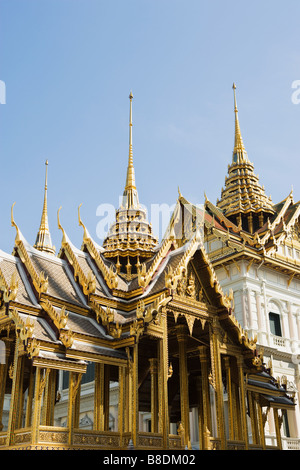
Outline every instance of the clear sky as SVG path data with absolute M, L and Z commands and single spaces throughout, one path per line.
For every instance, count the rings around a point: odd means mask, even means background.
M 33 244 L 38 230 L 42 210 L 45 162 L 48 158 L 48 214 L 53 243 L 60 248 L 61 232 L 57 227 L 57 210 L 61 206 L 61 223 L 74 244 L 80 248 L 83 232 L 78 225 L 77 208 L 82 202 L 81 217 L 98 244 L 96 228 L 99 221 L 96 208 L 103 204 L 117 205 L 125 183 L 128 149 L 129 91 L 133 91 L 133 152 L 139 200 L 149 208 L 151 204 L 172 204 L 176 202 L 179 186 L 182 194 L 193 203 L 204 203 L 204 191 L 214 204 L 219 196 L 232 157 L 234 125 L 232 82 L 236 82 L 240 124 L 246 149 L 262 184 L 275 203 L 285 198 L 293 187 L 295 201 L 300 199 L 299 166 L 300 146 L 299 137 L 300 105 L 292 102 L 293 83 L 300 79 L 300 0 L 277 1 L 189 0 L 0 0 L 0 80 L 6 84 L 6 104 L 0 104 L 1 211 L 0 228 L 0 248 L 11 253 L 14 244 L 15 230 L 10 223 L 10 208 L 15 201 L 14 217 L 26 239 Z

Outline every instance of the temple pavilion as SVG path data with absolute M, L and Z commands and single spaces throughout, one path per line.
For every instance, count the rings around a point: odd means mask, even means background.
M 293 396 L 272 376 L 256 346 L 256 338 L 250 338 L 236 318 L 232 292 L 224 294 L 204 245 L 204 224 L 218 224 L 216 213 L 225 222 L 235 215 L 241 200 L 231 198 L 225 220 L 220 214 L 230 194 L 230 179 L 218 207 L 198 220 L 196 211 L 180 194 L 163 241 L 159 243 L 140 203 L 135 180 L 132 144 L 132 94 L 130 94 L 129 143 L 128 167 L 123 198 L 103 245 L 99 246 L 89 233 L 78 207 L 78 221 L 83 233 L 81 248 L 75 247 L 64 229 L 60 209 L 57 216 L 62 236 L 60 248 L 57 253 L 52 244 L 47 215 L 47 161 L 44 202 L 40 226 L 34 246 L 26 241 L 16 221 L 12 206 L 11 221 L 16 233 L 12 255 L 0 251 L 0 337 L 3 354 L 0 369 L 0 449 L 98 449 L 113 450 L 133 448 L 140 450 L 191 449 L 191 409 L 198 432 L 197 449 L 266 449 L 265 426 L 267 412 L 272 406 L 276 436 L 275 448 L 282 448 L 280 429 L 283 410 L 294 410 Z M 245 206 L 232 228 L 246 224 L 250 234 L 257 223 L 264 234 L 266 217 L 274 212 L 268 198 L 262 198 L 254 218 Z M 236 141 L 236 160 L 228 178 L 242 178 L 241 165 L 251 174 L 255 188 L 256 181 L 242 148 L 242 141 Z M 80 424 L 84 395 L 82 391 L 87 379 L 90 384 L 92 407 L 91 429 L 84 429 Z M 111 429 L 109 415 L 111 384 L 117 389 L 117 426 Z M 59 425 L 57 419 L 63 388 L 68 394 L 65 425 Z M 141 416 L 147 412 L 151 417 L 148 431 L 140 429 Z

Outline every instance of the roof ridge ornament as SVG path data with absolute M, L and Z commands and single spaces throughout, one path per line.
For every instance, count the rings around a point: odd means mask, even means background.
M 86 239 L 90 238 L 88 231 L 86 227 L 82 221 L 80 213 L 80 209 L 82 205 L 82 202 L 78 207 L 78 222 L 80 227 L 81 225 L 84 231 L 83 241 L 88 240 Z
M 58 227 L 62 232 L 63 236 L 62 243 L 61 241 L 62 247 L 66 242 L 67 244 L 67 237 L 65 231 L 62 226 L 60 222 L 60 218 L 59 214 L 62 208 L 62 206 L 60 206 L 57 213 L 57 221 Z
M 13 213 L 13 209 L 16 203 L 15 201 L 12 205 L 11 210 L 11 226 L 15 227 L 16 229 L 16 233 L 17 231 L 15 241 L 16 242 L 20 241 L 20 232 L 19 228 L 15 222 Z
M 34 246 L 38 251 L 46 252 L 51 254 L 55 254 L 55 248 L 52 244 L 51 235 L 50 235 L 48 219 L 47 198 L 47 193 L 48 163 L 48 159 L 45 163 L 46 167 L 45 175 L 44 198 L 43 207 L 40 225 L 39 229 Z

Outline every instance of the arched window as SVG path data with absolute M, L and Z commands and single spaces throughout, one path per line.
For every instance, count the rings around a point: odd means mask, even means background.
M 280 319 L 280 315 L 277 313 L 273 312 L 269 312 L 269 319 L 271 335 L 272 334 L 276 336 L 282 336 L 281 325 Z
M 269 303 L 268 308 L 269 306 L 269 318 L 270 330 L 271 334 L 272 334 L 276 336 L 282 337 L 281 318 L 281 308 L 280 303 L 279 301 L 275 301 L 272 299 Z

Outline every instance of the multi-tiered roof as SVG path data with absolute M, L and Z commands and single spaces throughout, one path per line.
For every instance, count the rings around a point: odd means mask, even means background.
M 130 92 L 129 146 L 129 152 L 126 182 L 121 205 L 116 212 L 116 220 L 112 225 L 103 244 L 104 250 L 103 255 L 114 262 L 118 273 L 129 279 L 137 276 L 137 272 L 142 262 L 152 257 L 159 242 L 152 232 L 152 228 L 147 219 L 146 210 L 140 205 L 135 180 L 135 174 L 133 162 L 132 131 L 132 102 L 133 96 Z
M 221 193 L 221 199 L 217 201 L 217 206 L 228 218 L 244 228 L 252 234 L 257 228 L 262 227 L 266 220 L 274 214 L 273 204 L 270 197 L 265 194 L 264 187 L 260 185 L 258 176 L 254 172 L 254 166 L 249 159 L 243 141 L 240 128 L 236 98 L 236 87 L 234 83 L 233 87 L 234 93 L 235 132 L 235 134 L 232 162 L 228 167 L 228 175 L 225 180 L 225 187 Z

